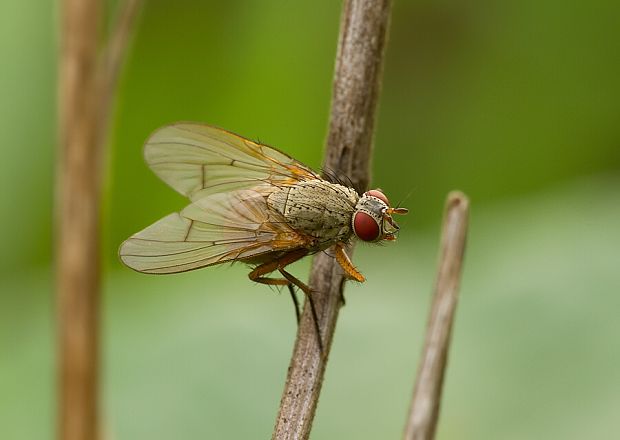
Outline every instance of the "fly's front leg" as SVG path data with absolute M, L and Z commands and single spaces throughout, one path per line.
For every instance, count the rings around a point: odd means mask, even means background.
M 343 243 L 337 243 L 335 246 L 335 256 L 336 260 L 343 269 L 346 275 L 350 278 L 355 280 L 359 282 L 364 282 L 365 278 L 355 267 L 349 258 L 345 251 Z

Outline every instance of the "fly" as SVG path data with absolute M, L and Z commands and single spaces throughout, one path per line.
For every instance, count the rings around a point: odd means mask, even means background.
M 153 274 L 179 273 L 227 262 L 242 262 L 251 266 L 250 280 L 263 284 L 288 287 L 295 301 L 298 320 L 299 312 L 293 289 L 295 285 L 310 298 L 311 291 L 308 286 L 285 270 L 288 265 L 305 257 L 333 246 L 336 260 L 349 278 L 362 283 L 365 279 L 352 263 L 345 251 L 346 243 L 355 238 L 367 242 L 394 241 L 399 228 L 391 215 L 408 213 L 406 208 L 390 207 L 388 199 L 381 190 L 375 189 L 360 194 L 353 188 L 326 180 L 306 166 L 276 149 L 209 125 L 194 123 L 176 123 L 155 131 L 145 143 L 144 156 L 147 163 L 157 176 L 192 202 L 180 212 L 170 214 L 129 238 L 120 246 L 119 255 L 124 264 L 139 272 Z M 282 278 L 268 276 L 277 270 Z

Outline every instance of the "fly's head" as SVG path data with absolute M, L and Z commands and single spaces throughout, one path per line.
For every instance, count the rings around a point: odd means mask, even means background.
M 405 208 L 399 207 L 394 208 L 390 207 L 389 200 L 380 189 L 374 189 L 366 192 L 361 196 L 356 205 L 354 213 L 352 217 L 352 228 L 354 233 L 360 240 L 368 242 L 378 242 L 382 240 L 386 240 L 390 241 L 395 240 L 399 227 L 392 217 L 392 214 L 404 215 L 409 211 Z

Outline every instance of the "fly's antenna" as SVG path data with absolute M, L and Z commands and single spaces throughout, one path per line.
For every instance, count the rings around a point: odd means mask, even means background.
M 416 188 L 412 187 L 404 198 L 400 200 L 396 206 L 393 208 L 396 209 L 400 208 L 401 204 L 405 202 L 411 195 L 414 191 L 415 189 Z

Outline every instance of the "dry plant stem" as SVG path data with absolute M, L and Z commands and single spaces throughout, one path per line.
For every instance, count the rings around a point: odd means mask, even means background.
M 428 324 L 422 361 L 417 377 L 412 402 L 404 436 L 404 440 L 428 440 L 434 438 L 439 412 L 442 388 L 452 327 L 458 298 L 458 293 L 467 235 L 469 204 L 467 197 L 459 192 L 451 192 L 448 197 L 446 204 L 442 232 L 439 264 L 430 318 Z
M 124 4 L 122 4 L 118 13 L 104 52 L 103 65 L 100 72 L 103 77 L 101 81 L 101 103 L 100 107 L 101 115 L 100 127 L 102 132 L 99 138 L 101 144 L 99 148 L 103 148 L 106 138 L 105 134 L 108 128 L 108 122 L 114 96 L 119 76 L 125 55 L 138 15 L 144 0 L 125 0 Z
M 62 4 L 58 94 L 59 106 L 59 140 L 60 152 L 57 166 L 56 199 L 56 277 L 58 301 L 59 349 L 58 355 L 59 373 L 58 438 L 65 440 L 84 440 L 97 439 L 99 431 L 98 396 L 100 270 L 99 251 L 102 160 L 99 147 L 104 144 L 104 124 L 111 100 L 107 95 L 111 93 L 121 62 L 117 62 L 115 68 L 102 71 L 99 55 L 101 3 L 95 0 L 64 0 Z
M 98 411 L 98 338 L 99 316 L 98 310 L 100 277 L 99 262 L 99 166 L 95 146 L 97 142 L 98 86 L 98 50 L 100 7 L 97 1 L 64 0 L 62 12 L 62 37 L 59 74 L 60 160 L 57 173 L 58 185 L 57 213 L 58 217 L 57 245 L 57 279 L 60 347 L 59 358 L 60 366 L 59 438 L 65 440 L 96 439 L 99 428 Z
M 370 180 L 370 163 L 375 116 L 380 87 L 383 54 L 387 36 L 390 8 L 390 0 L 347 0 L 344 4 L 341 20 L 339 41 L 336 61 L 331 111 L 324 168 L 346 174 L 357 188 L 366 188 Z M 309 435 L 321 388 L 326 363 L 343 297 L 344 275 L 332 256 L 321 253 L 314 258 L 309 284 L 312 290 L 323 344 L 323 354 L 319 349 L 315 328 L 309 303 L 305 302 L 304 308 L 273 435 L 273 439 L 306 439 Z

